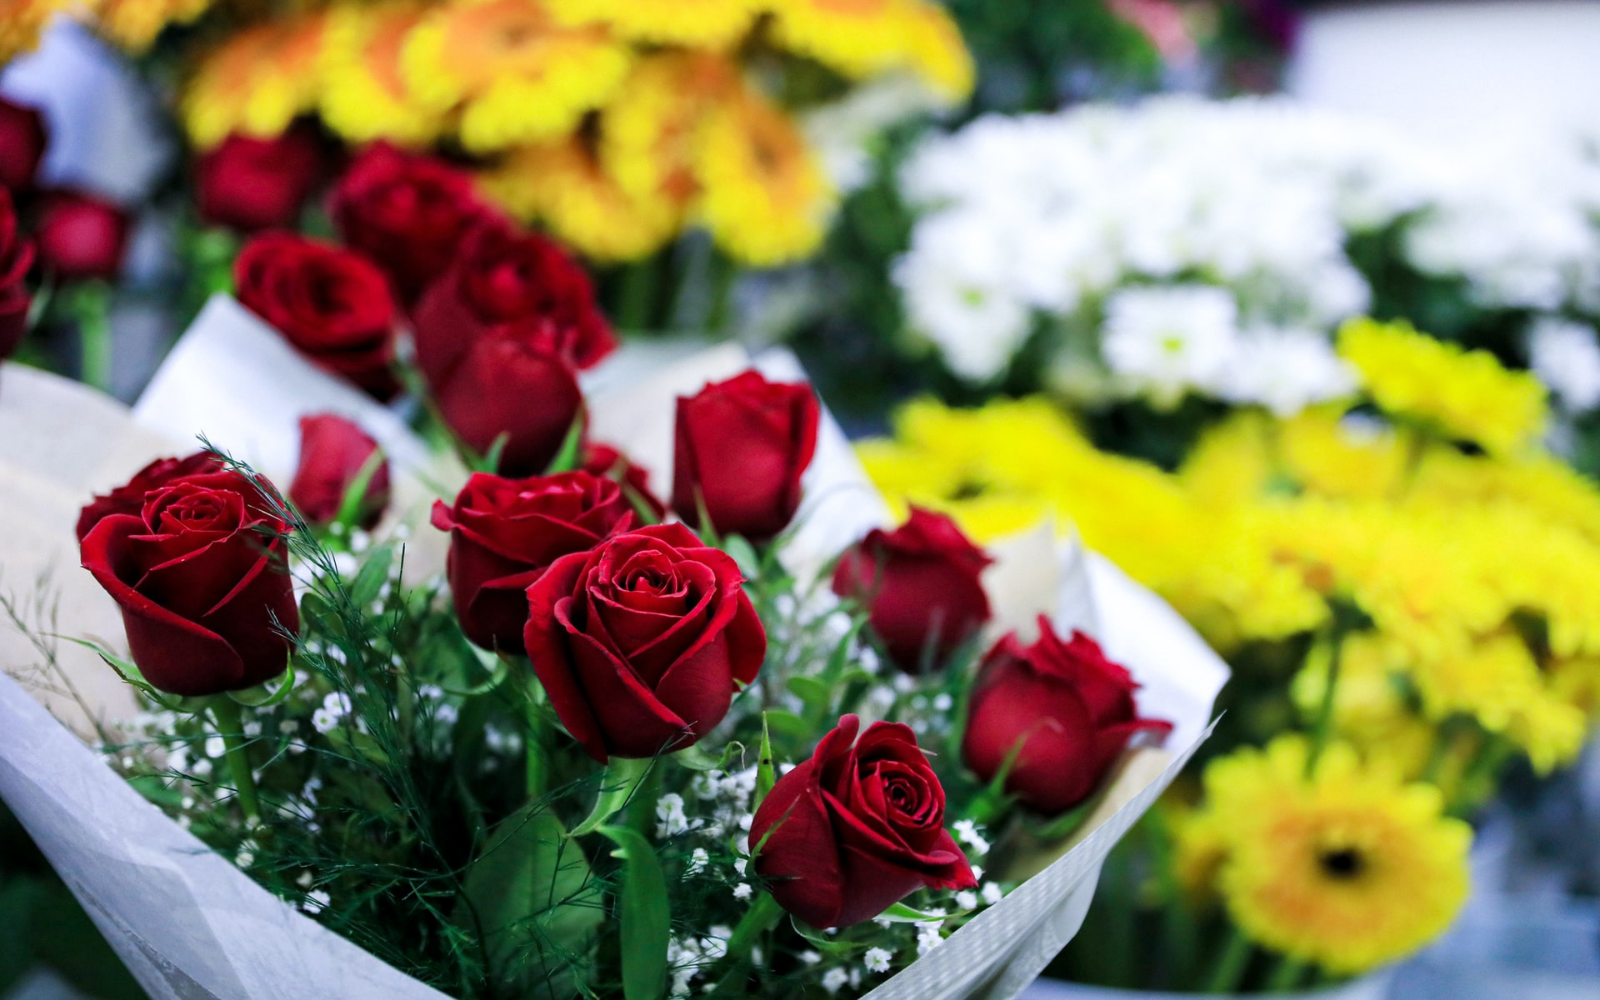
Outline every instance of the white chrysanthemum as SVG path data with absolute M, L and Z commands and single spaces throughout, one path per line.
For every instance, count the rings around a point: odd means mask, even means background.
M 1326 337 L 1310 330 L 1277 330 L 1258 328 L 1247 331 L 1240 337 L 1233 362 L 1229 367 L 1220 395 L 1235 403 L 1261 405 L 1280 417 L 1290 417 L 1313 404 L 1343 397 L 1353 392 L 1357 384 L 1355 374 L 1337 355 Z
M 1102 336 L 1102 353 L 1110 370 L 1133 390 L 1146 394 L 1154 406 L 1171 408 L 1189 391 L 1214 392 L 1222 383 L 1237 348 L 1238 307 L 1230 292 L 1214 286 L 1183 285 L 1134 287 L 1119 291 L 1108 300 Z
M 1582 412 L 1600 406 L 1600 345 L 1595 328 L 1585 324 L 1556 317 L 1542 317 L 1532 325 L 1528 334 L 1528 350 L 1531 369 L 1571 411 Z

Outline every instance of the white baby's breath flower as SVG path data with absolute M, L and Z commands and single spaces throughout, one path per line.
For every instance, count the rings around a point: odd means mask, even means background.
M 918 924 L 917 931 L 917 948 L 919 956 L 926 954 L 944 943 L 944 938 L 941 932 L 941 925 L 937 923 Z
M 820 962 L 822 958 L 821 954 L 813 950 L 806 950 L 799 953 L 797 957 L 800 961 L 808 965 L 816 965 Z
M 985 882 L 981 888 L 981 895 L 985 904 L 991 906 L 1000 902 L 1004 897 L 1004 892 L 1000 885 L 994 882 Z
M 749 900 L 753 893 L 752 887 L 747 883 L 740 883 L 735 886 L 732 894 L 735 899 L 741 901 Z
M 976 893 L 964 890 L 956 893 L 955 900 L 958 906 L 965 910 L 973 910 L 977 908 L 979 904 L 979 899 Z
M 684 802 L 681 796 L 676 793 L 665 793 L 658 799 L 656 807 L 657 826 L 656 830 L 658 838 L 667 838 L 686 832 L 689 828 L 689 823 L 684 811 Z
M 708 851 L 704 848 L 695 848 L 691 853 L 690 861 L 683 872 L 686 878 L 704 871 L 710 860 Z
M 849 983 L 850 975 L 845 969 L 836 966 L 824 973 L 821 980 L 821 984 L 826 991 L 831 994 L 836 994 Z
M 952 828 L 958 841 L 973 848 L 975 854 L 986 855 L 990 848 L 990 843 L 979 829 L 975 821 L 968 819 L 962 819 L 953 824 Z
M 308 912 L 318 912 L 328 907 L 331 901 L 329 894 L 323 890 L 314 890 L 306 893 L 300 907 Z
M 868 971 L 876 973 L 888 972 L 894 953 L 881 947 L 874 947 L 867 950 L 863 959 L 863 964 Z
M 208 758 L 220 758 L 224 756 L 226 752 L 226 744 L 221 736 L 213 735 L 207 738 L 205 743 L 204 752 Z

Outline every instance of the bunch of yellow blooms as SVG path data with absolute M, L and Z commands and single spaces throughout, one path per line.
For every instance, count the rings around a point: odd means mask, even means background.
M 1304 741 L 1220 757 L 1206 772 L 1207 804 L 1178 824 L 1178 875 L 1193 888 L 1221 892 L 1232 919 L 1256 941 L 1338 973 L 1355 972 L 1398 956 L 1443 929 L 1465 890 L 1464 832 L 1443 814 L 1463 812 L 1491 791 L 1498 768 L 1519 753 L 1542 773 L 1575 759 L 1600 708 L 1600 491 L 1538 444 L 1547 417 L 1542 387 L 1529 375 L 1506 370 L 1490 355 L 1443 344 L 1404 325 L 1360 320 L 1340 331 L 1339 352 L 1359 378 L 1359 396 L 1282 420 L 1257 410 L 1239 410 L 1206 429 L 1175 471 L 1099 450 L 1075 423 L 1047 400 L 996 401 L 969 411 L 916 401 L 897 414 L 894 439 L 864 442 L 859 452 L 871 476 L 892 500 L 950 512 L 976 539 L 995 539 L 1052 518 L 1164 596 L 1236 665 L 1239 684 L 1269 676 L 1249 664 L 1299 659 L 1287 696 L 1308 721 L 1326 714 L 1328 750 L 1313 775 Z M 1363 854 L 1365 882 L 1312 863 L 1334 849 L 1316 838 L 1356 838 L 1393 860 L 1392 870 Z M 1414 934 L 1390 928 L 1376 938 L 1357 933 L 1379 925 L 1351 918 L 1360 901 L 1412 914 Z M 1418 851 L 1454 871 L 1434 896 L 1411 893 Z M 1270 789 L 1297 766 L 1277 759 L 1295 756 L 1305 774 L 1295 795 Z M 1229 803 L 1254 788 L 1275 805 L 1254 812 Z M 1309 909 L 1296 886 L 1346 910 Z M 1285 867 L 1297 842 L 1302 876 Z
M 839 97 L 861 81 L 895 74 L 915 80 L 934 102 L 955 103 L 972 90 L 974 67 L 953 20 L 935 0 L 152 0 L 89 0 L 72 6 L 104 36 L 130 52 L 144 52 L 165 26 L 196 22 L 206 40 L 180 88 L 180 117 L 194 145 L 204 150 L 235 134 L 266 138 L 281 134 L 299 115 L 318 114 L 330 129 L 353 144 L 382 139 L 408 146 L 446 145 L 479 160 L 485 189 L 524 221 L 541 221 L 572 246 L 600 261 L 645 258 L 690 226 L 703 226 L 726 253 L 743 265 L 770 266 L 799 260 L 818 248 L 839 198 L 819 153 L 794 114 L 794 105 Z M 17 49 L 31 45 L 39 21 L 66 0 L 26 0 L 16 16 L 0 16 L 0 41 Z

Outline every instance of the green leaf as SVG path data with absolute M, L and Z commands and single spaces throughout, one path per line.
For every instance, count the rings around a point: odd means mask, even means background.
M 509 432 L 504 432 L 495 438 L 486 454 L 469 462 L 472 471 L 489 473 L 493 474 L 498 471 L 502 455 L 509 441 L 510 436 Z
M 586 420 L 581 408 L 569 428 L 559 451 L 546 470 L 547 475 L 570 471 L 579 467 Z
M 587 983 L 595 937 L 605 918 L 604 897 L 578 842 L 567 835 L 556 815 L 531 804 L 499 823 L 466 872 L 464 890 L 455 915 L 456 924 L 484 943 L 495 984 L 491 994 L 529 1000 L 570 1000 Z
M 814 712 L 821 712 L 825 714 L 828 707 L 831 703 L 834 690 L 832 685 L 818 678 L 805 676 L 793 676 L 788 679 L 788 688 L 797 696 Z
M 134 687 L 165 708 L 172 711 L 183 710 L 186 699 L 178 698 L 160 691 L 148 683 L 143 677 L 136 664 L 115 655 L 108 649 L 93 641 L 67 636 L 52 635 L 51 637 L 63 639 L 93 651 L 126 683 Z
M 810 739 L 816 734 L 806 721 L 794 713 L 782 710 L 770 710 L 764 713 L 764 720 L 769 730 L 783 736 L 799 739 Z
M 727 770 L 731 759 L 744 751 L 743 745 L 737 742 L 732 742 L 726 746 L 720 756 L 715 756 L 708 752 L 698 743 L 670 755 L 672 760 L 688 770 L 703 772 L 713 770 Z
M 948 915 L 940 913 L 931 913 L 916 910 L 902 903 L 895 903 L 888 907 L 875 919 L 893 923 L 922 923 L 942 921 Z
M 763 713 L 762 738 L 752 810 L 757 809 L 775 785 L 777 777 L 773 752 L 765 713 Z
M 291 658 L 277 688 L 270 691 L 263 685 L 241 691 L 228 692 L 227 696 L 239 704 L 254 708 L 270 708 L 282 703 L 293 690 L 296 680 L 296 672 Z
M 378 599 L 384 585 L 388 581 L 394 553 L 389 547 L 380 547 L 372 551 L 364 561 L 351 587 L 350 594 L 352 603 L 359 609 L 364 610 Z
M 624 860 L 623 881 L 620 896 L 620 925 L 622 977 L 625 1000 L 658 1000 L 665 994 L 671 917 L 667 885 L 657 856 L 648 840 L 637 831 L 625 827 L 605 826 L 598 831 L 616 843 L 612 856 Z
M 740 535 L 729 535 L 722 539 L 722 547 L 738 564 L 741 571 L 747 579 L 754 580 L 761 578 L 761 559 L 753 545 Z
M 601 784 L 594 807 L 588 817 L 570 833 L 573 838 L 597 831 L 612 816 L 623 809 L 655 762 L 650 759 L 641 760 L 622 758 L 612 758 L 601 778 Z
M 367 502 L 367 493 L 373 478 L 386 461 L 386 457 L 380 447 L 372 453 L 346 488 L 333 523 L 337 525 L 347 538 L 372 508 Z

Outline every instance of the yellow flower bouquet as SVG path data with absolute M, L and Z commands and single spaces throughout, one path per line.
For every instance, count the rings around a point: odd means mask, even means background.
M 1340 330 L 1336 346 L 1355 386 L 1346 397 L 1283 418 L 1263 409 L 1235 409 L 1204 426 L 1171 469 L 1108 451 L 1052 404 L 1039 399 L 998 400 L 968 411 L 919 400 L 898 412 L 893 438 L 862 443 L 859 453 L 879 487 L 899 502 L 948 512 L 981 541 L 1048 519 L 1114 560 L 1177 607 L 1232 664 L 1235 678 L 1218 703 L 1226 712 L 1194 782 L 1177 788 L 1125 851 L 1124 913 L 1153 932 L 1130 941 L 1120 971 L 1067 953 L 1066 970 L 1089 979 L 1155 988 L 1288 990 L 1365 973 L 1407 956 L 1443 933 L 1468 897 L 1469 821 L 1512 766 L 1546 774 L 1576 759 L 1600 702 L 1600 491 L 1539 444 L 1547 418 L 1544 391 L 1533 376 L 1395 324 L 1356 319 Z

